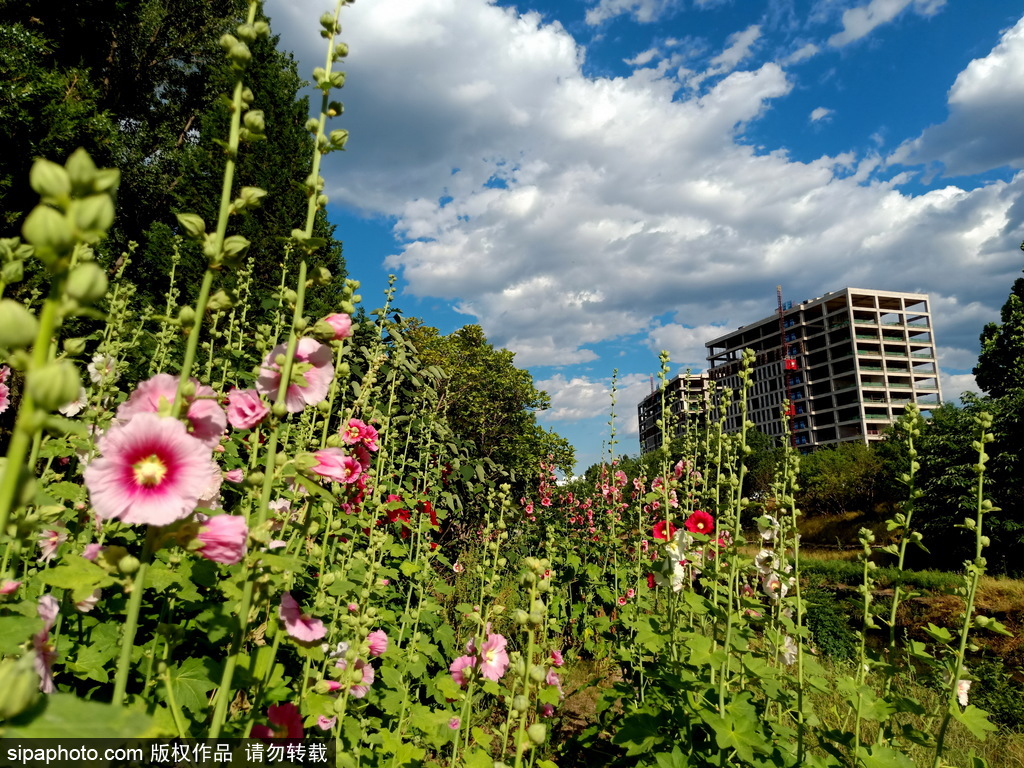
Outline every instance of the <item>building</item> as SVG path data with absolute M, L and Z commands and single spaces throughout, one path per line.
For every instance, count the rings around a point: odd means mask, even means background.
M 790 400 L 794 444 L 804 450 L 845 441 L 869 441 L 879 439 L 887 426 L 902 414 L 906 403 L 915 402 L 925 411 L 942 403 L 928 295 L 923 294 L 846 288 L 794 306 L 791 302 L 781 304 L 779 312 L 707 342 L 710 377 L 719 393 L 725 386 L 739 392 L 738 370 L 744 349 L 754 349 L 756 359 L 748 405 L 748 419 L 770 436 L 783 436 L 781 412 L 785 399 Z M 733 404 L 727 415 L 726 431 L 739 430 L 739 407 Z
M 664 406 L 674 422 L 674 433 L 677 437 L 684 430 L 687 419 L 705 417 L 708 410 L 709 382 L 708 373 L 699 374 L 681 374 L 667 382 L 664 391 L 666 396 Z M 638 406 L 639 426 L 639 435 L 642 455 L 654 450 L 662 446 L 662 432 L 658 422 L 663 416 L 662 388 L 659 388 L 646 397 Z

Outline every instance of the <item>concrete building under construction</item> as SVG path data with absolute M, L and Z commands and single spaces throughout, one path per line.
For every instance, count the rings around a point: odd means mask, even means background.
M 727 386 L 739 392 L 738 370 L 744 349 L 753 349 L 756 355 L 747 416 L 761 431 L 779 438 L 785 432 L 780 416 L 784 401 L 789 400 L 794 444 L 803 450 L 840 442 L 877 440 L 911 401 L 926 411 L 942 403 L 929 301 L 926 294 L 848 288 L 796 304 L 782 302 L 780 288 L 778 312 L 707 342 L 709 368 L 707 374 L 718 391 Z M 732 432 L 739 428 L 739 407 L 730 407 L 725 428 Z

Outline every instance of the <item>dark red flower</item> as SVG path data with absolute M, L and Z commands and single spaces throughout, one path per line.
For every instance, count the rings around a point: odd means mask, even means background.
M 297 707 L 291 701 L 282 704 L 272 705 L 268 708 L 268 719 L 275 728 L 263 725 L 257 725 L 253 727 L 251 732 L 253 737 L 262 739 L 277 738 L 303 738 L 304 734 L 302 717 Z
M 677 527 L 673 524 L 664 520 L 660 520 L 653 526 L 653 538 L 660 540 L 667 540 L 673 536 L 677 532 Z M 666 533 L 666 525 L 667 527 L 667 536 Z
M 649 589 L 655 589 L 655 577 L 653 573 L 647 573 L 647 583 Z

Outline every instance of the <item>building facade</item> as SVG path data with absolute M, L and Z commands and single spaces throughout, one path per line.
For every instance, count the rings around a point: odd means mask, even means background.
M 744 349 L 754 349 L 756 357 L 748 403 L 748 417 L 761 431 L 778 438 L 784 433 L 781 415 L 784 401 L 789 400 L 794 444 L 803 450 L 841 442 L 877 440 L 911 401 L 925 411 L 942 404 L 939 376 L 928 295 L 923 294 L 848 288 L 794 305 L 786 302 L 778 313 L 707 342 L 709 368 L 707 374 L 720 393 L 726 386 L 739 393 L 738 371 Z M 740 425 L 739 406 L 735 404 L 728 410 L 726 430 L 737 431 Z
M 665 396 L 664 408 L 671 414 L 670 420 L 674 425 L 674 436 L 680 435 L 684 429 L 687 419 L 704 418 L 708 412 L 709 378 L 707 373 L 699 374 L 681 374 L 670 380 L 663 389 L 659 388 L 646 397 L 638 406 L 639 426 L 639 436 L 642 455 L 654 450 L 662 446 L 662 430 L 658 422 L 663 416 L 662 392 L 664 388 Z

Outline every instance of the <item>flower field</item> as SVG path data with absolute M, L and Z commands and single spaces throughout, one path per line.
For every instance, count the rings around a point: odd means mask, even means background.
M 826 664 L 809 627 L 798 532 L 799 455 L 788 452 L 767 502 L 756 508 L 742 494 L 747 432 L 723 433 L 724 414 L 688 429 L 682 458 L 664 452 L 659 473 L 631 478 L 610 457 L 595 483 L 558 484 L 553 461 L 542 461 L 523 496 L 514 492 L 494 463 L 468 453 L 437 414 L 443 370 L 423 363 L 391 305 L 365 312 L 356 280 L 346 280 L 331 314 L 309 317 L 305 294 L 331 277 L 306 261 L 323 243 L 314 234 L 314 218 L 327 206 L 319 160 L 345 145 L 345 131 L 329 129 L 347 47 L 336 40 L 343 3 L 320 19 L 327 64 L 313 74 L 323 102 L 309 125 L 315 144 L 304 185 L 308 213 L 282 236 L 280 280 L 272 306 L 257 306 L 250 289 L 256 273 L 245 237 L 231 233 L 237 217 L 261 205 L 262 191 L 235 177 L 236 161 L 263 132 L 263 116 L 245 88 L 251 46 L 270 33 L 251 2 L 248 20 L 220 42 L 234 74 L 218 219 L 180 213 L 174 249 L 195 248 L 207 260 L 195 306 L 178 306 L 170 289 L 166 311 L 140 319 L 132 305 L 131 248 L 109 268 L 101 265 L 105 237 L 116 215 L 119 175 L 78 150 L 63 163 L 36 160 L 29 182 L 39 197 L 18 238 L 1 240 L 0 407 L 12 421 L 0 474 L 0 736 L 327 739 L 341 766 L 787 766 L 985 766 L 979 743 L 996 728 L 970 700 L 975 633 L 1008 633 L 998 620 L 974 610 L 985 563 L 986 453 L 992 422 L 978 418 L 972 507 L 964 525 L 977 545 L 956 586 L 960 615 L 914 639 L 897 632 L 897 614 L 914 592 L 898 582 L 884 605 L 874 600 L 875 536 L 861 531 L 859 622 L 851 665 Z M 905 501 L 889 522 L 889 564 L 902 570 L 908 548 L 922 543 L 913 521 L 920 415 L 910 408 L 897 427 L 909 446 Z M 595 694 L 583 720 L 566 718 L 566 701 L 582 691 Z M 743 389 L 723 396 L 743 410 L 750 381 L 748 359 Z

